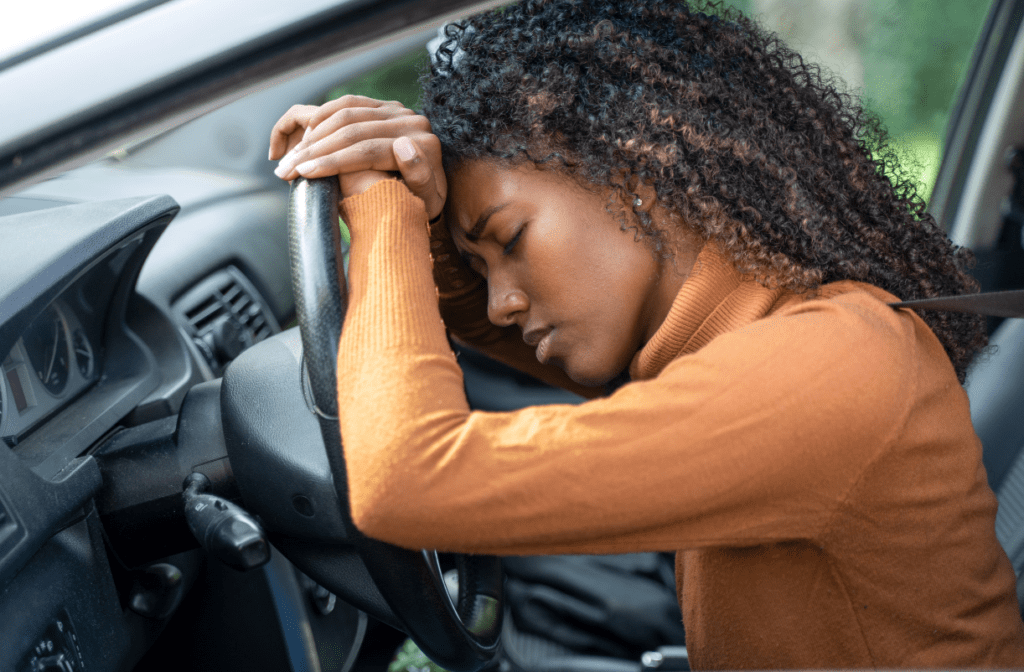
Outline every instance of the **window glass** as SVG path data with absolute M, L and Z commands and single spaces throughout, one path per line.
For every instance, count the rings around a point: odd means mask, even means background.
M 396 100 L 411 109 L 419 109 L 420 89 L 418 81 L 420 73 L 427 69 L 429 61 L 426 46 L 421 46 L 411 51 L 331 90 L 327 96 L 327 100 L 332 100 L 346 94 L 359 94 L 382 100 Z
M 806 58 L 819 62 L 846 82 L 852 91 L 859 94 L 868 109 L 880 117 L 907 169 L 916 178 L 925 199 L 930 194 L 939 165 L 948 118 L 966 74 L 974 44 L 978 38 L 992 0 L 742 0 L 736 7 L 758 20 Z

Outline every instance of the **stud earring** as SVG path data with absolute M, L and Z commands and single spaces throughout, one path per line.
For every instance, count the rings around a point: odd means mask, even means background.
M 641 198 L 637 197 L 636 197 L 634 201 L 634 207 L 640 208 L 643 204 L 643 200 Z

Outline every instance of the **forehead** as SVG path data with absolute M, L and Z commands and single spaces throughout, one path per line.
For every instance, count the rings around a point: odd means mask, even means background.
M 558 171 L 540 169 L 529 163 L 511 165 L 491 160 L 470 160 L 462 164 L 448 175 L 448 219 L 453 235 L 460 239 L 470 234 L 480 234 L 481 223 L 485 223 L 493 216 L 505 211 L 521 213 L 558 202 L 570 201 L 579 197 L 581 189 L 567 176 Z M 470 242 L 476 236 L 469 236 Z
M 486 160 L 470 160 L 459 165 L 449 176 L 449 221 L 464 232 L 469 232 L 480 217 L 500 206 L 505 205 L 516 199 L 523 188 L 522 184 L 526 171 L 538 172 L 524 166 L 513 166 Z

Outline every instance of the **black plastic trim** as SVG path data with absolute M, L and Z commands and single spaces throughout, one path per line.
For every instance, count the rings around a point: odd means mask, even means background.
M 176 324 L 149 300 L 139 294 L 134 294 L 129 305 L 127 317 L 129 328 L 133 330 L 153 353 L 161 380 L 159 387 L 137 405 L 125 421 L 130 427 L 177 414 L 186 395 L 193 386 L 205 380 L 204 372 L 194 360 L 187 343 Z
M 7 353 L 34 317 L 112 248 L 136 235 L 144 235 L 149 229 L 158 235 L 179 210 L 177 205 L 169 196 L 152 196 L 106 202 L 78 204 L 8 216 L 0 219 L 0 227 L 4 242 L 0 250 L 0 352 Z M 39 244 L 40 239 L 48 240 L 44 251 Z
M 94 511 L 79 509 L 78 520 L 46 541 L 35 555 L 31 564 L 12 581 L 6 581 L 0 596 L 0 670 L 16 672 L 44 669 L 33 664 L 33 659 L 50 657 L 38 653 L 42 650 L 51 655 L 62 648 L 75 663 L 74 670 L 123 670 L 130 641 L 103 544 L 99 523 Z M 50 652 L 48 642 L 55 647 Z
M 220 379 L 194 386 L 185 398 L 180 414 L 121 431 L 110 438 L 94 453 L 103 477 L 103 487 L 97 495 L 96 504 L 108 533 L 111 546 L 125 566 L 133 567 L 198 546 L 184 519 L 183 482 L 194 471 L 205 475 L 212 484 L 211 494 L 237 501 L 239 497 L 224 442 L 220 413 Z
M 76 205 L 2 218 L 5 244 L 0 253 L 0 353 L 7 353 L 30 321 L 78 278 L 119 248 L 127 255 L 106 309 L 104 342 L 109 353 L 118 353 L 118 366 L 105 368 L 100 382 L 83 397 L 71 403 L 18 446 L 18 453 L 0 445 L 0 497 L 16 529 L 6 532 L 0 544 L 0 590 L 10 583 L 36 552 L 80 513 L 83 505 L 99 491 L 102 481 L 95 459 L 81 454 L 160 383 L 152 354 L 125 325 L 125 311 L 142 261 L 178 208 L 173 199 L 163 196 L 108 202 Z M 40 259 L 38 236 L 48 236 L 47 255 Z

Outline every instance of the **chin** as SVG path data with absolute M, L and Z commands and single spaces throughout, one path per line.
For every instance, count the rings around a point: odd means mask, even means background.
M 635 351 L 623 349 L 616 349 L 610 356 L 600 357 L 589 357 L 584 361 L 578 361 L 571 357 L 564 358 L 552 357 L 547 363 L 552 364 L 563 370 L 573 382 L 588 387 L 603 387 L 623 376 L 627 371 Z M 595 351 L 591 349 L 587 354 L 593 355 Z
M 565 366 L 559 362 L 552 362 L 561 368 L 572 381 L 578 384 L 588 387 L 600 387 L 604 386 L 615 378 L 618 374 L 610 372 L 601 371 L 583 370 Z

